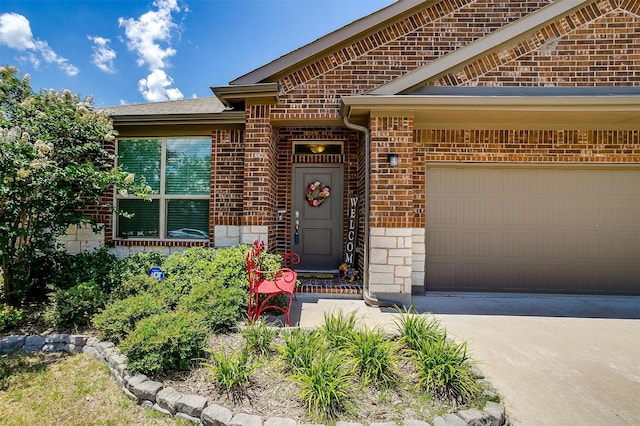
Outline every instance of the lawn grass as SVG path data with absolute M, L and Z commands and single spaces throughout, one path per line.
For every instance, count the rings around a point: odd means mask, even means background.
M 0 424 L 7 426 L 17 425 L 189 425 L 185 420 L 171 418 L 155 411 L 142 408 L 126 397 L 110 374 L 106 365 L 87 354 L 69 355 L 61 353 L 18 353 L 0 356 Z

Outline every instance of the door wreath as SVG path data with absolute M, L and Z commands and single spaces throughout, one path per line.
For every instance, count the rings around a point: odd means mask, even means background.
M 309 204 L 316 207 L 320 206 L 330 195 L 330 187 L 318 181 L 310 183 L 307 187 L 306 194 L 306 198 Z M 317 196 L 313 195 L 316 190 L 319 191 Z

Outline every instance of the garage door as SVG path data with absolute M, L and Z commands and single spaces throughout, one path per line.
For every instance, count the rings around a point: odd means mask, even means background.
M 467 166 L 463 167 L 428 167 L 426 179 L 426 290 L 634 294 L 640 294 L 640 168 L 565 168 L 545 167 L 533 168 Z

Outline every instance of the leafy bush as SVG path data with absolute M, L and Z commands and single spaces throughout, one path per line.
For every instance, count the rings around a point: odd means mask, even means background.
M 127 280 L 133 277 L 143 275 L 148 276 L 149 270 L 155 266 L 162 267 L 167 258 L 163 253 L 151 251 L 153 252 L 137 252 L 129 256 L 119 260 L 121 272 L 120 273 L 122 279 Z
M 216 332 L 225 331 L 232 327 L 241 316 L 247 293 L 245 289 L 234 286 L 227 287 L 221 276 L 206 280 L 201 278 L 196 280 L 188 294 L 181 297 L 176 309 L 179 311 L 192 311 L 202 314 L 210 331 Z
M 168 257 L 163 265 L 167 277 L 161 282 L 157 292 L 170 304 L 175 307 L 180 299 L 190 293 L 195 286 L 200 286 L 204 282 L 215 281 L 217 285 L 240 290 L 244 293 L 246 298 L 247 281 L 244 255 L 247 249 L 246 246 L 214 249 L 199 247 L 190 248 L 182 252 L 175 253 Z M 241 302 L 242 307 L 246 307 L 246 299 Z M 198 292 L 202 295 L 203 291 L 201 288 Z
M 163 268 L 167 276 L 184 277 L 194 277 L 209 278 L 212 276 L 211 265 L 217 254 L 217 250 L 203 247 L 193 247 L 181 252 L 174 253 L 168 257 L 164 263 Z
M 168 312 L 162 300 L 147 293 L 119 300 L 109 305 L 101 312 L 93 317 L 93 324 L 102 339 L 112 341 L 116 344 L 128 336 L 135 328 L 138 322 L 143 319 L 152 315 Z
M 114 290 L 111 295 L 114 300 L 123 299 L 129 297 L 134 296 L 148 292 L 154 292 L 158 295 L 157 289 L 159 285 L 158 281 L 154 278 L 145 274 L 137 274 L 125 280 L 118 286 Z
M 401 340 L 411 349 L 419 349 L 421 345 L 427 342 L 434 342 L 440 339 L 446 334 L 439 321 L 432 317 L 427 315 L 412 313 L 411 310 L 406 310 L 397 317 L 395 321 L 396 328 L 400 335 Z
M 264 251 L 260 255 L 258 262 L 260 270 L 265 271 L 275 271 L 281 269 L 283 266 L 283 259 L 281 254 Z
M 157 281 L 147 275 L 148 266 L 164 259 L 163 255 L 159 253 L 143 253 L 135 254 L 129 258 L 119 259 L 105 248 L 101 248 L 93 251 L 87 251 L 74 255 L 63 253 L 57 253 L 50 256 L 47 261 L 49 270 L 49 281 L 51 305 L 46 310 L 45 319 L 54 326 L 86 325 L 94 314 L 104 307 L 108 300 L 119 299 L 138 294 L 152 288 L 157 285 Z M 142 271 L 145 274 L 133 275 Z M 123 283 L 123 276 L 128 278 Z
M 348 314 L 338 311 L 337 313 L 333 312 L 329 314 L 325 313 L 323 323 L 319 329 L 320 331 L 333 348 L 340 349 L 347 347 L 352 339 L 356 331 L 357 318 L 357 314 L 355 311 Z
M 261 356 L 269 353 L 270 346 L 277 334 L 277 330 L 274 328 L 269 326 L 263 319 L 259 319 L 259 320 L 251 322 L 244 328 L 240 332 L 245 340 L 247 348 L 251 351 Z
M 277 348 L 280 353 L 280 357 L 286 362 L 290 371 L 296 372 L 309 370 L 317 352 L 320 351 L 323 346 L 322 336 L 317 331 L 309 331 L 297 328 L 291 330 L 283 331 L 282 336 L 285 344 Z
M 479 384 L 472 374 L 471 363 L 466 352 L 466 343 L 459 344 L 449 341 L 444 335 L 434 341 L 426 342 L 412 353 L 420 370 L 419 385 L 423 389 L 442 399 L 450 399 L 459 403 L 463 404 L 477 397 L 480 391 Z
M 202 357 L 203 350 L 208 333 L 206 325 L 201 315 L 194 312 L 170 312 L 151 316 L 140 321 L 136 329 L 127 336 L 121 343 L 120 348 L 129 360 L 129 368 L 132 372 L 157 373 L 168 370 L 188 370 L 192 365 L 194 359 Z
M 308 370 L 301 370 L 290 377 L 300 386 L 300 396 L 309 413 L 316 419 L 332 421 L 341 413 L 352 407 L 350 385 L 351 378 L 347 367 L 348 361 L 342 352 L 323 349 L 317 352 Z
M 23 316 L 23 312 L 22 310 L 6 304 L 3 304 L 0 313 L 0 332 L 7 328 L 17 326 L 22 320 Z
M 46 308 L 43 317 L 45 321 L 55 327 L 74 326 L 81 326 L 88 325 L 92 317 L 105 306 L 106 296 L 95 281 L 91 280 L 76 285 L 66 290 L 57 290 L 52 293 L 50 305 Z
M 73 255 L 58 252 L 50 256 L 50 268 L 53 270 L 50 278 L 50 286 L 55 290 L 64 290 L 69 289 L 79 284 L 91 281 L 95 282 L 104 293 L 109 293 L 121 282 L 121 269 L 118 258 L 109 252 L 107 248 L 103 247 L 92 251 L 86 251 Z
M 366 329 L 355 332 L 348 344 L 347 351 L 354 364 L 360 378 L 364 385 L 374 384 L 377 388 L 388 388 L 395 384 L 397 380 L 397 366 L 398 357 L 396 354 L 396 348 L 392 341 L 387 338 L 382 330 L 378 328 L 375 328 L 370 330 Z
M 248 285 L 246 271 L 245 256 L 248 246 L 241 246 L 228 248 L 210 249 L 196 247 L 171 255 L 163 265 L 168 277 L 161 282 L 159 294 L 165 299 L 167 303 L 179 310 L 186 311 L 191 310 L 205 314 L 209 328 L 213 331 L 221 331 L 229 329 L 247 308 Z
M 246 394 L 247 388 L 250 383 L 251 375 L 259 365 L 252 362 L 250 357 L 248 348 L 245 346 L 243 349 L 228 356 L 222 348 L 218 351 L 207 350 L 213 362 L 209 363 L 203 361 L 203 365 L 208 369 L 209 375 L 216 385 L 237 401 Z

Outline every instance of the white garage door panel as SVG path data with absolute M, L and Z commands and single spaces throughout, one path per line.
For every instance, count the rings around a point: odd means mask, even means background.
M 574 293 L 640 293 L 640 168 L 563 168 L 547 167 L 531 168 L 466 166 L 462 167 L 432 167 L 427 169 L 426 227 L 426 290 L 505 291 L 569 292 Z

